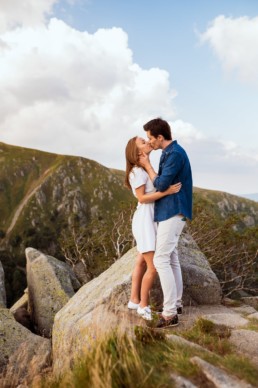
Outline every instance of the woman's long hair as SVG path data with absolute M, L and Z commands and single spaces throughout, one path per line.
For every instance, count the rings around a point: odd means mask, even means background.
M 131 186 L 129 180 L 130 171 L 131 172 L 133 167 L 136 166 L 140 167 L 139 162 L 139 153 L 136 143 L 137 136 L 134 137 L 128 141 L 125 151 L 126 165 L 125 185 L 125 186 L 130 189 L 131 189 Z

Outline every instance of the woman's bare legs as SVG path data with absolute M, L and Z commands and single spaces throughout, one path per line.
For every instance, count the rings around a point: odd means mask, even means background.
M 132 280 L 131 295 L 130 300 L 134 303 L 138 304 L 140 301 L 141 289 L 142 281 L 144 274 L 146 270 L 146 263 L 144 259 L 143 254 L 139 253 L 138 254 L 136 260 L 136 261 L 132 276 Z
M 140 307 L 143 308 L 149 305 L 149 294 L 157 273 L 153 263 L 154 251 L 149 251 L 151 252 L 146 252 L 142 254 L 145 261 L 147 265 L 147 269 L 143 276 L 141 286 L 141 292 Z

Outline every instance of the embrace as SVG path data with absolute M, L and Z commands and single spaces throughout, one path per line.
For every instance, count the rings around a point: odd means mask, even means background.
M 160 118 L 156 118 L 146 123 L 143 127 L 147 134 L 148 141 L 136 136 L 128 141 L 126 148 L 126 172 L 125 183 L 132 191 L 138 200 L 138 205 L 133 217 L 132 230 L 137 246 L 138 254 L 132 277 L 132 285 L 130 301 L 127 308 L 135 310 L 143 319 L 152 320 L 152 313 L 149 303 L 149 293 L 158 272 L 163 293 L 163 309 L 156 327 L 160 328 L 178 325 L 178 315 L 183 313 L 182 302 L 183 284 L 181 270 L 177 249 L 178 241 L 187 219 L 192 219 L 192 176 L 190 163 L 186 153 L 176 140 L 172 140 L 171 130 L 168 122 Z M 150 151 L 162 149 L 158 173 L 154 171 L 149 159 Z

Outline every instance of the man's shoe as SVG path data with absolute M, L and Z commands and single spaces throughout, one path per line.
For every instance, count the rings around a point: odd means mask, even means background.
M 180 315 L 183 313 L 183 307 L 177 307 L 177 314 Z
M 175 326 L 179 325 L 178 324 L 178 316 L 176 315 L 171 318 L 166 320 L 163 316 L 161 316 L 156 326 L 156 328 L 165 328 Z
M 137 310 L 137 314 L 141 316 L 143 319 L 148 320 L 152 320 L 151 309 L 147 306 L 143 308 L 142 308 L 139 306 Z
M 139 304 L 137 304 L 131 301 L 129 301 L 127 307 L 129 308 L 127 309 L 137 310 L 139 306 Z

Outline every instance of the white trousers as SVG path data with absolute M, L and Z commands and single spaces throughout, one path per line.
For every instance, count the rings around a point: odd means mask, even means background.
M 183 290 L 183 285 L 180 262 L 179 263 L 177 247 L 179 238 L 185 224 L 185 222 L 182 215 L 178 216 L 178 215 L 166 220 L 158 223 L 157 233 L 156 248 L 154 259 L 154 265 L 159 275 L 160 280 L 163 293 L 164 302 L 163 303 L 163 315 L 169 317 L 177 314 L 177 307 L 181 307 L 181 302 Z

